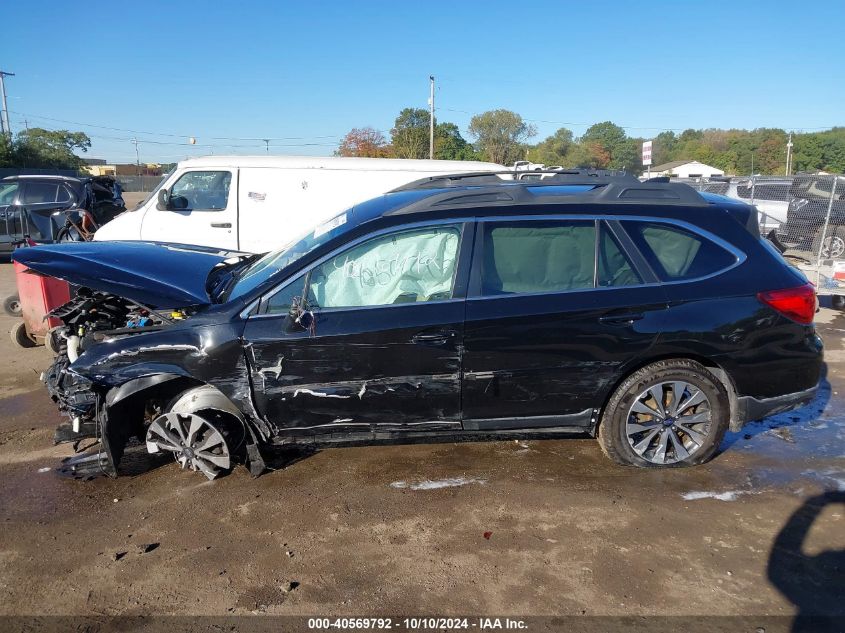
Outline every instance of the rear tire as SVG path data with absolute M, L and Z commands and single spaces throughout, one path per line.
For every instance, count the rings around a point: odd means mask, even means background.
M 36 342 L 29 334 L 26 328 L 26 325 L 24 321 L 20 321 L 14 325 L 10 333 L 12 341 L 20 347 L 25 348 L 33 348 L 37 346 Z
M 701 464 L 711 459 L 717 450 L 729 425 L 730 409 L 728 393 L 721 381 L 699 363 L 684 359 L 671 359 L 651 364 L 633 373 L 618 386 L 605 407 L 598 430 L 598 441 L 604 453 L 618 464 L 642 467 L 681 467 Z M 676 403 L 676 389 L 680 397 Z
M 9 315 L 15 317 L 21 317 L 22 311 L 19 295 L 15 294 L 4 299 L 3 306 L 4 311 Z
M 841 310 L 845 309 L 845 296 L 839 295 L 832 295 L 832 308 L 835 309 Z

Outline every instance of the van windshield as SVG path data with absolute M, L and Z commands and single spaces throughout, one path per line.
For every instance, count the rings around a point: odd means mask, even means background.
M 347 220 L 347 212 L 345 211 L 330 220 L 320 225 L 314 229 L 310 229 L 307 234 L 280 250 L 268 253 L 256 260 L 248 267 L 241 272 L 226 298 L 227 301 L 238 298 L 258 287 L 275 274 L 298 260 L 337 235 Z
M 145 199 L 136 205 L 135 209 L 139 208 L 154 198 L 158 196 L 158 192 L 167 181 L 174 172 L 176 168 L 174 168 L 162 176 L 160 181 Z

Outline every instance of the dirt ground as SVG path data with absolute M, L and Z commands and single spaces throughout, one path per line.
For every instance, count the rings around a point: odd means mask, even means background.
M 0 615 L 65 614 L 213 614 L 416 615 L 491 614 L 536 615 L 777 615 L 845 613 L 845 491 L 845 381 L 845 317 L 825 307 L 816 316 L 826 345 L 827 379 L 817 400 L 804 409 L 755 423 L 726 438 L 721 454 L 706 466 L 674 470 L 636 470 L 610 464 L 592 439 L 347 448 L 320 451 L 253 480 L 243 467 L 213 483 L 168 461 L 146 473 L 114 479 L 77 480 L 57 474 L 60 459 L 73 454 L 70 445 L 53 446 L 52 435 L 59 418 L 38 377 L 50 360 L 46 349 L 15 349 L 7 334 L 15 319 L 0 315 L 0 586 Z M 0 263 L 0 298 L 13 290 L 12 266 Z

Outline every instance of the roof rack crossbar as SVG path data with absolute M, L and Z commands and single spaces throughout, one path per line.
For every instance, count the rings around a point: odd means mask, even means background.
M 597 184 L 613 182 L 639 182 L 635 176 L 625 171 L 587 169 L 543 169 L 541 170 L 512 170 L 469 172 L 426 177 L 398 187 L 393 192 L 452 187 L 470 186 L 497 185 L 518 182 L 536 185 L 585 184 Z
M 533 181 L 504 183 L 493 185 L 442 187 L 440 192 L 388 213 L 387 215 L 400 215 L 430 211 L 441 210 L 445 207 L 499 206 L 517 204 L 547 205 L 552 204 L 597 204 L 611 201 L 616 204 L 643 204 L 693 206 L 701 207 L 710 205 L 694 188 L 682 183 L 644 182 L 624 180 L 602 183 L 593 188 L 564 196 L 547 193 Z

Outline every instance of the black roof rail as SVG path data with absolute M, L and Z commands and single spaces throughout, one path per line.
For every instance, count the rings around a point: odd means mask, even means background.
M 543 191 L 536 181 L 520 181 L 487 186 L 481 185 L 444 187 L 440 192 L 389 212 L 385 215 L 399 215 L 440 210 L 445 207 L 502 206 L 517 204 L 545 205 L 550 204 L 595 204 L 606 202 L 617 204 L 646 204 L 692 206 L 709 206 L 708 202 L 693 188 L 683 183 L 648 182 L 642 183 L 637 180 L 624 179 L 599 185 L 590 190 L 564 196 Z
M 391 191 L 393 192 L 454 187 L 512 184 L 516 182 L 524 182 L 537 185 L 592 184 L 607 184 L 611 182 L 640 182 L 634 175 L 622 170 L 576 169 L 539 169 L 537 170 L 514 170 L 470 172 L 426 177 L 401 186 Z

